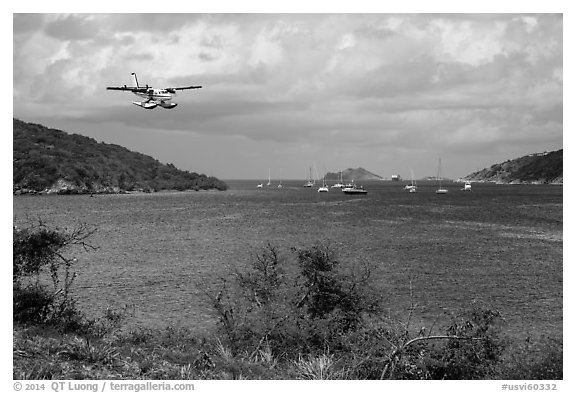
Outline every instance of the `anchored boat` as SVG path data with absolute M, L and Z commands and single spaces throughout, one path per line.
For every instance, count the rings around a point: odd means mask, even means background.
M 342 192 L 346 194 L 357 194 L 361 195 L 363 194 L 367 194 L 367 190 L 365 190 L 363 186 L 358 186 L 354 184 L 350 184 L 352 185 L 347 185 L 346 187 L 342 189 Z

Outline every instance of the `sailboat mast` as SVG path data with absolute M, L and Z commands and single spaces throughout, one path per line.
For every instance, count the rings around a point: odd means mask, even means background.
M 436 192 L 438 194 L 445 194 L 449 191 L 447 189 L 443 189 L 441 185 L 441 158 L 439 157 L 438 163 L 439 161 L 438 168 L 437 180 L 438 182 L 438 188 Z
M 439 157 L 438 163 L 437 180 L 439 187 L 440 189 L 441 187 L 441 181 L 440 177 L 441 165 L 441 158 Z

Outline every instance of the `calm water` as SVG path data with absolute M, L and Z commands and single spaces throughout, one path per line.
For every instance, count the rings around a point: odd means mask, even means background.
M 69 227 L 80 221 L 98 228 L 91 242 L 100 248 L 93 253 L 75 252 L 78 259 L 77 297 L 87 312 L 98 315 L 107 307 L 134 306 L 134 316 L 128 323 L 148 327 L 183 326 L 200 330 L 209 329 L 214 323 L 202 289 L 213 289 L 218 277 L 226 277 L 237 267 L 245 265 L 267 242 L 277 246 L 284 255 L 291 256 L 290 247 L 311 247 L 316 241 L 329 240 L 342 261 L 353 264 L 363 259 L 376 265 L 374 274 L 387 299 L 389 312 L 407 316 L 411 283 L 420 321 L 429 325 L 447 320 L 447 315 L 478 302 L 500 311 L 505 318 L 505 331 L 517 335 L 542 333 L 562 335 L 562 290 L 563 188 L 559 186 L 474 184 L 471 192 L 459 191 L 461 184 L 447 183 L 448 195 L 435 195 L 433 183 L 420 182 L 418 193 L 410 194 L 397 182 L 365 183 L 369 193 L 365 196 L 350 196 L 334 190 L 324 194 L 301 187 L 302 181 L 284 182 L 284 188 L 256 189 L 257 181 L 228 181 L 231 190 L 224 192 L 201 192 L 84 196 L 18 196 L 13 198 L 14 222 L 20 224 L 40 217 L 52 226 Z

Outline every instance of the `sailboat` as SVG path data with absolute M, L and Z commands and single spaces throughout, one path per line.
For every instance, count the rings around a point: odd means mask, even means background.
M 411 194 L 412 193 L 416 192 L 417 187 L 415 182 L 414 179 L 414 174 L 412 169 L 411 172 L 411 184 L 404 187 L 404 189 L 408 190 Z
M 314 183 L 312 179 L 312 169 L 310 168 L 309 176 L 308 180 L 304 185 L 304 187 L 309 187 L 307 188 L 313 187 Z
M 323 181 L 323 185 L 320 187 L 319 187 L 317 191 L 320 192 L 329 192 L 329 188 L 328 187 L 326 184 L 325 180 L 325 176 L 324 174 Z
M 342 175 L 342 171 L 340 171 L 340 178 L 339 182 L 331 186 L 331 188 L 343 188 L 346 186 L 343 184 Z
M 269 169 L 269 174 L 267 186 L 271 186 L 271 178 L 270 167 Z
M 441 159 L 439 158 L 438 170 L 437 179 L 438 185 L 438 189 L 436 190 L 436 194 L 444 194 L 448 193 L 448 190 L 444 188 L 442 188 L 441 183 Z

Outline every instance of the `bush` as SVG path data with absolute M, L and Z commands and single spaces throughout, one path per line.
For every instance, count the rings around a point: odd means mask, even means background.
M 80 247 L 86 250 L 96 249 L 88 243 L 88 238 L 95 232 L 85 225 L 80 224 L 71 230 L 62 230 L 49 228 L 40 220 L 38 224 L 21 229 L 14 226 L 13 231 L 13 317 L 14 323 L 23 324 L 55 324 L 70 329 L 78 328 L 81 323 L 82 317 L 70 295 L 70 291 L 76 275 L 71 269 L 76 259 L 65 255 L 69 249 Z M 51 281 L 53 285 L 47 285 Z
M 535 342 L 529 337 L 519 345 L 512 346 L 507 353 L 503 356 L 502 363 L 495 373 L 495 377 L 499 379 L 534 380 L 563 380 L 563 344 L 561 340 L 545 337 L 541 337 Z
M 43 268 L 47 267 L 52 271 L 58 268 L 58 256 L 59 252 L 66 244 L 67 238 L 63 233 L 47 228 L 41 221 L 38 226 L 24 229 L 13 228 L 13 282 L 21 282 L 22 278 L 26 276 L 38 275 Z
M 232 281 L 223 278 L 220 292 L 212 298 L 212 305 L 217 313 L 221 331 L 226 335 L 227 341 L 234 353 L 244 350 L 259 351 L 265 341 L 274 353 L 295 354 L 322 354 L 327 347 L 339 348 L 341 336 L 358 327 L 365 315 L 375 312 L 379 305 L 379 298 L 369 284 L 370 269 L 365 265 L 359 274 L 345 273 L 329 244 L 318 244 L 308 249 L 292 249 L 295 260 L 281 256 L 278 250 L 270 245 L 253 260 L 246 270 L 236 272 Z
M 39 324 L 48 320 L 52 311 L 52 307 L 54 302 L 54 297 L 45 287 L 38 284 L 32 284 L 28 286 L 22 287 L 19 283 L 15 283 L 13 290 L 13 317 L 15 323 Z
M 446 338 L 442 343 L 429 346 L 425 351 L 424 357 L 420 351 L 420 364 L 427 378 L 432 379 L 468 380 L 473 379 L 483 379 L 492 374 L 499 362 L 505 346 L 499 336 L 499 330 L 496 323 L 501 320 L 499 313 L 485 308 L 476 307 L 471 310 L 465 312 L 446 329 Z

